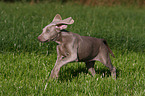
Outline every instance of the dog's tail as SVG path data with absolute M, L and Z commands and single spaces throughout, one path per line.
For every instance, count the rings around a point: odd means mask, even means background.
M 106 40 L 103 40 L 103 42 L 106 46 L 110 54 L 115 58 L 115 57 L 112 51 L 109 47 Z

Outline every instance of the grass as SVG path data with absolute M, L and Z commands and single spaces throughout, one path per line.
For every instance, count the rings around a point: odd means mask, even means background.
M 82 96 L 86 95 L 93 96 L 111 96 L 115 95 L 124 96 L 128 95 L 131 96 L 144 96 L 145 92 L 145 82 L 144 78 L 145 70 L 144 63 L 145 65 L 145 26 L 144 18 L 145 16 L 144 9 L 124 7 L 119 6 L 113 7 L 93 7 L 76 5 L 68 3 L 63 5 L 58 3 L 43 4 L 43 3 L 38 4 L 30 5 L 26 3 L 16 3 L 12 4 L 0 2 L 0 44 L 0 96 L 25 95 L 45 95 L 49 96 L 54 95 L 54 96 L 59 95 L 70 95 L 72 96 L 77 95 Z M 71 63 L 63 67 L 60 72 L 60 77 L 56 80 L 47 81 L 47 78 L 49 78 L 50 73 L 55 63 L 56 57 L 56 43 L 52 42 L 42 44 L 38 42 L 37 37 L 42 31 L 42 28 L 51 22 L 52 18 L 59 12 L 63 18 L 68 18 L 66 17 L 72 16 L 75 21 L 74 25 L 69 25 L 68 30 L 80 34 L 80 35 L 91 36 L 99 38 L 105 38 L 113 51 L 116 57 L 115 59 L 111 57 L 113 65 L 117 68 L 117 80 L 115 81 L 110 77 L 110 73 L 108 69 L 102 64 L 97 61 L 95 65 L 96 75 L 94 78 L 88 73 L 84 63 Z

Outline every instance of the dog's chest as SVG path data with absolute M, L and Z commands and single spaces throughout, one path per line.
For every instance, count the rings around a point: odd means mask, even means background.
M 59 46 L 59 51 L 61 55 L 65 57 L 69 54 L 67 48 L 66 50 L 65 44 L 64 46 L 63 44 Z

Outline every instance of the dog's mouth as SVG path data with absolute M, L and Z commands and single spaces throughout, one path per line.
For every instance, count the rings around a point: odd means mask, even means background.
M 46 40 L 43 38 L 38 37 L 38 40 L 43 43 L 51 41 L 55 41 L 57 39 L 58 35 L 58 34 L 55 35 L 51 37 L 51 38 Z
M 52 41 L 49 39 L 46 41 L 44 42 L 47 42 Z
M 49 39 L 46 40 L 39 36 L 38 39 L 39 41 L 43 43 L 48 42 L 51 40 Z
M 49 38 L 48 40 L 42 41 L 39 42 L 44 43 L 51 41 Z
M 48 39 L 45 41 L 43 42 L 55 41 L 57 39 L 58 35 L 59 34 L 57 34 L 52 37 L 53 38 Z

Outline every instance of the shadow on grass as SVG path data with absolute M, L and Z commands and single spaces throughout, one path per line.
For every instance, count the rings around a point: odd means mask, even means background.
M 85 75 L 88 76 L 85 74 L 88 74 L 93 77 L 91 74 L 92 73 L 89 73 L 86 67 L 80 67 L 76 69 L 72 68 L 67 68 L 66 70 L 60 71 L 58 80 L 62 81 L 60 82 L 67 81 L 72 81 L 72 80 L 77 78 L 78 79 L 80 74 L 84 74 L 85 77 Z M 99 69 L 95 69 L 96 73 L 96 75 L 100 77 L 101 75 L 103 79 L 105 77 L 110 77 L 111 75 L 111 73 L 109 69 L 105 68 L 97 68 Z M 120 69 L 117 69 L 116 72 L 116 78 L 118 78 L 119 77 Z

